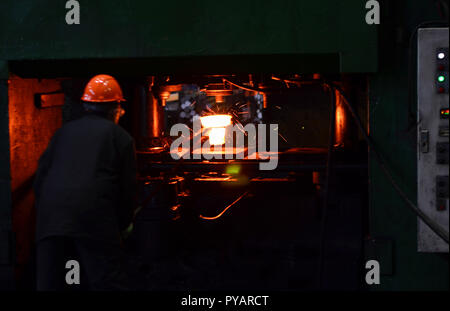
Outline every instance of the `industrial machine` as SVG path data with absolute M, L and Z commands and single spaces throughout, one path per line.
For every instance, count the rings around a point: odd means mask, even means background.
M 228 286 L 246 288 L 267 288 L 272 289 L 334 287 L 321 274 L 333 264 L 348 266 L 353 280 L 340 285 L 350 289 L 359 287 L 360 271 L 353 263 L 362 261 L 363 218 L 367 197 L 367 147 L 361 142 L 352 122 L 351 112 L 344 101 L 353 92 L 357 92 L 361 101 L 353 103 L 363 117 L 366 111 L 365 84 L 350 75 L 345 77 L 309 74 L 237 74 L 233 75 L 154 76 L 142 78 L 138 82 L 121 79 L 128 101 L 123 127 L 134 123 L 140 181 L 140 202 L 142 209 L 137 216 L 133 231 L 127 242 L 128 251 L 159 280 L 154 286 L 168 289 L 181 288 L 222 289 Z M 182 138 L 189 148 L 180 158 L 174 157 L 173 143 Z M 81 85 L 68 80 L 64 82 L 66 94 L 78 94 L 81 90 L 74 90 L 73 85 Z M 276 167 L 262 171 L 261 164 L 269 161 L 276 157 Z M 66 110 L 73 111 L 78 104 L 75 98 L 66 101 Z M 183 135 L 171 129 L 184 124 L 190 130 Z M 249 126 L 255 126 L 256 132 L 245 132 Z M 258 148 L 251 149 L 252 135 Z M 195 124 L 199 118 L 201 127 L 199 132 Z M 203 135 L 196 146 L 195 139 L 199 134 Z M 209 282 L 198 275 L 210 275 Z M 345 229 L 337 225 L 345 219 Z M 176 284 L 177 277 L 183 279 L 183 284 Z M 350 245 L 339 245 L 343 238 Z

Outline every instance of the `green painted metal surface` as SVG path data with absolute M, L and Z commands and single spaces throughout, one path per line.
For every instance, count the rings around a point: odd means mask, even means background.
M 432 1 L 420 0 L 422 1 L 387 1 L 385 8 L 387 17 L 381 25 L 380 34 L 380 72 L 370 77 L 370 130 L 375 142 L 385 159 L 396 180 L 412 201 L 416 202 L 417 173 L 416 166 L 415 87 L 415 64 L 408 75 L 408 41 L 411 33 L 416 26 L 423 21 L 439 19 L 438 11 Z M 393 188 L 372 155 L 370 163 L 370 213 L 370 231 L 372 236 L 386 238 L 393 242 L 392 266 L 393 270 L 391 275 L 382 276 L 380 285 L 370 287 L 377 290 L 449 290 L 448 254 L 417 253 L 417 218 Z M 411 106 L 408 102 L 408 84 L 411 78 L 413 91 Z M 411 54 L 415 60 L 415 53 Z
M 8 62 L 6 61 L 0 60 L 0 79 L 7 79 L 9 76 Z
M 367 25 L 365 21 L 365 2 L 360 0 L 336 1 L 332 0 L 322 1 L 234 1 L 221 2 L 215 1 L 134 1 L 104 0 L 92 1 L 80 0 L 80 25 L 67 25 L 65 21 L 66 12 L 65 1 L 42 0 L 38 2 L 30 0 L 5 0 L 0 3 L 0 59 L 12 60 L 37 59 L 133 58 L 248 55 L 265 55 L 280 54 L 284 55 L 329 54 L 337 53 L 340 57 L 339 70 L 343 72 L 374 72 L 377 68 L 377 35 L 376 26 Z

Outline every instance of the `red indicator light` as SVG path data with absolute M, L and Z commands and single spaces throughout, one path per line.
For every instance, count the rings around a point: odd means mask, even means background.
M 439 87 L 438 92 L 440 93 L 444 93 L 445 91 L 444 87 Z
M 445 69 L 444 65 L 439 65 L 438 69 L 439 71 L 443 71 Z
M 449 108 L 445 108 L 447 109 L 441 109 L 440 112 L 441 118 L 448 118 L 449 114 Z

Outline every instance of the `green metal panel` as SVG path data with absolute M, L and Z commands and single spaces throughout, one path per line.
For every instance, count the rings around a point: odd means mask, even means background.
M 125 1 L 117 0 L 79 1 L 81 10 L 80 25 L 67 25 L 65 21 L 65 1 L 3 0 L 0 5 L 0 59 L 12 60 L 33 59 L 138 58 L 166 57 L 292 54 L 296 55 L 311 54 L 340 54 L 340 72 L 374 72 L 377 68 L 377 35 L 376 26 L 367 25 L 365 21 L 365 1 L 358 0 L 338 1 L 333 0 L 313 1 L 223 1 Z
M 7 61 L 4 61 L 0 60 L 0 79 L 7 79 L 9 76 L 8 64 Z
M 383 20 L 380 31 L 380 65 L 380 72 L 370 78 L 370 130 L 376 144 L 385 158 L 396 180 L 412 201 L 416 201 L 416 183 L 417 179 L 416 162 L 416 139 L 415 114 L 416 106 L 414 102 L 410 108 L 408 102 L 408 82 L 415 77 L 415 65 L 411 69 L 411 74 L 408 75 L 408 41 L 413 28 L 423 21 L 440 19 L 433 2 L 425 0 L 410 2 L 412 1 L 395 1 L 384 2 L 386 13 L 392 14 Z M 392 275 L 382 276 L 380 285 L 370 288 L 381 290 L 449 290 L 448 254 L 417 253 L 417 218 L 395 191 L 375 160 L 371 155 L 370 168 L 370 233 L 375 238 L 382 237 L 393 241 L 392 268 Z M 412 83 L 414 90 L 416 85 Z

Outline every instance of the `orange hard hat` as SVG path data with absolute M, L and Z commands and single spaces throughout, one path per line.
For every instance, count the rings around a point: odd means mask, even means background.
M 117 102 L 126 101 L 123 97 L 122 91 L 117 81 L 110 75 L 101 74 L 93 77 L 88 83 L 85 88 L 84 93 L 81 99 L 86 102 L 100 103 L 105 102 Z

